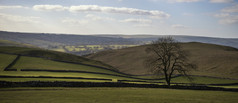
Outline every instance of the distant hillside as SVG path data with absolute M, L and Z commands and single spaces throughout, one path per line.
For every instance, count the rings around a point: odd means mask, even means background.
M 140 35 L 102 35 L 104 34 L 98 35 L 81 35 L 61 34 L 57 34 L 35 33 L 30 33 L 12 32 L 0 31 L 0 39 L 15 42 L 21 44 L 33 45 L 41 48 L 58 51 L 65 52 L 78 55 L 85 55 L 101 51 L 113 49 L 119 49 L 138 45 L 142 45 L 146 44 L 151 43 L 151 41 L 157 40 L 160 36 L 161 37 L 166 35 L 146 35 L 148 34 Z M 198 42 L 215 44 L 233 47 L 238 48 L 238 38 L 218 38 L 206 37 L 192 36 L 172 35 L 175 39 L 181 42 Z
M 61 34 L 54 34 L 36 33 L 26 33 L 14 32 L 10 32 L 0 31 L 0 38 L 6 40 L 22 43 L 31 44 L 37 46 L 46 48 L 50 46 L 65 45 L 101 45 L 120 44 L 134 44 L 134 42 L 128 39 L 120 38 L 101 37 L 97 36 L 89 35 L 79 35 Z
M 11 46 L 24 47 L 35 47 L 33 45 L 21 43 L 13 42 L 14 41 L 2 40 L 0 38 L 0 46 Z
M 121 45 L 128 44 L 136 44 L 138 45 L 150 42 L 151 41 L 158 39 L 159 37 L 166 36 L 164 35 L 146 35 L 148 34 L 140 35 L 90 35 L 80 35 L 60 34 L 56 34 L 36 33 L 30 33 L 12 32 L 0 31 L 0 38 L 4 40 L 7 40 L 22 43 L 29 44 L 41 47 L 45 47 L 59 45 L 111 45 L 116 44 Z M 230 46 L 237 48 L 238 48 L 238 38 L 218 38 L 206 37 L 192 36 L 172 35 L 175 39 L 181 42 L 199 42 L 215 44 Z
M 192 74 L 195 75 L 201 75 L 212 76 L 230 78 L 238 78 L 238 49 L 230 47 L 211 44 L 193 42 L 191 43 L 183 43 L 181 44 L 184 49 L 189 51 L 191 55 L 190 56 L 191 61 L 197 64 L 199 66 L 198 67 L 197 71 L 193 71 Z M 112 50 L 100 52 L 87 56 L 88 58 L 104 62 L 115 67 L 120 71 L 125 73 L 136 74 L 136 75 L 149 74 L 148 70 L 149 69 L 145 67 L 144 62 L 148 55 L 145 51 L 145 50 L 148 45 L 142 45 L 144 46 L 140 46 L 127 48 L 116 50 Z
M 183 42 L 200 42 L 205 43 L 216 44 L 220 45 L 229 46 L 233 47 L 238 48 L 238 38 L 220 38 L 210 37 L 194 36 L 175 35 L 171 35 L 172 37 L 178 41 Z M 98 35 L 96 36 L 104 37 L 121 38 L 126 38 L 138 43 L 138 42 L 142 44 L 145 43 L 147 43 L 151 41 L 154 41 L 161 37 L 165 36 L 167 35 L 149 35 L 143 34 L 141 35 Z

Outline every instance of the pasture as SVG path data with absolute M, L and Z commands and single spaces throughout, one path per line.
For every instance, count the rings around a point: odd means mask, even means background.
M 15 55 L 0 53 L 1 59 L 0 58 L 1 63 L 1 67 L 0 76 L 1 76 L 0 81 L 16 82 L 37 81 L 52 81 L 83 82 L 113 82 L 118 81 L 126 83 L 147 84 L 152 84 L 165 85 L 164 81 L 163 76 L 158 77 L 160 78 L 156 78 L 153 76 L 141 76 L 129 75 L 114 71 L 115 70 L 106 69 L 98 67 L 87 65 L 70 63 L 64 62 L 56 61 L 49 59 L 38 57 L 20 56 L 18 60 L 10 67 L 7 69 L 17 69 L 17 71 L 4 71 L 4 68 L 8 66 L 15 58 L 16 60 L 17 55 Z M 226 84 L 237 83 L 238 81 L 238 80 L 228 79 L 217 78 L 197 76 L 192 76 L 194 80 L 192 82 L 190 81 L 186 78 L 182 76 L 179 76 L 172 79 L 172 83 L 178 83 L 182 85 L 185 84 L 201 84 L 205 85 L 216 84 Z M 107 80 L 95 80 L 97 79 L 109 79 Z M 236 86 L 231 87 L 236 89 Z M 33 71 L 35 70 L 41 70 L 39 71 Z M 227 89 L 230 86 L 226 86 Z M 89 78 L 90 79 L 85 79 L 85 78 Z M 82 78 L 84 79 L 79 79 Z
M 170 103 L 236 103 L 238 100 L 238 93 L 236 92 L 209 91 L 187 90 L 162 89 L 156 88 L 158 89 L 148 88 L 113 88 L 103 87 L 97 88 L 99 87 L 91 88 L 61 88 L 55 87 L 53 88 L 6 88 L 0 90 L 0 97 L 1 103 L 33 103 L 31 102 L 40 103 L 83 103 L 127 103 Z
M 33 48 L 11 47 L 1 47 L 0 50 L 5 50 L 0 53 L 1 58 L 0 61 L 1 65 L 0 74 L 0 81 L 13 82 L 27 82 L 31 81 L 48 82 L 53 82 L 57 81 L 64 82 L 102 82 L 100 83 L 109 82 L 115 82 L 135 84 L 149 84 L 162 85 L 166 85 L 163 76 L 156 77 L 152 76 L 132 75 L 122 73 L 107 65 L 100 62 L 91 60 L 81 57 L 73 55 L 57 52 L 39 49 L 40 48 Z M 187 85 L 185 86 L 194 85 L 204 85 L 212 87 L 237 88 L 236 84 L 233 83 L 238 83 L 238 79 L 231 79 L 217 78 L 206 76 L 192 76 L 194 80 L 191 82 L 186 78 L 182 76 L 175 76 L 172 80 L 172 85 Z M 15 71 L 7 71 L 10 70 L 17 70 Z

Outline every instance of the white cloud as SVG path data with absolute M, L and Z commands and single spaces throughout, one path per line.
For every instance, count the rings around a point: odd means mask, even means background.
M 151 24 L 137 24 L 135 25 L 133 26 L 135 27 L 151 27 Z
M 194 2 L 198 2 L 203 0 L 167 0 L 168 2 L 173 3 L 177 2 L 180 3 L 186 2 L 187 3 Z
M 60 5 L 34 5 L 33 8 L 34 10 L 39 11 L 63 11 L 68 9 L 68 7 L 64 7 Z
M 128 18 L 130 19 L 121 20 L 121 22 L 132 23 L 140 23 L 145 24 L 152 23 L 152 21 L 148 19 L 140 19 Z
M 222 9 L 222 12 L 227 12 L 231 13 L 238 12 L 238 4 L 236 4 L 236 5 Z
M 97 16 L 92 14 L 87 14 L 85 17 L 92 20 L 99 21 L 97 20 L 102 20 L 102 17 Z
M 190 13 L 182 13 L 183 16 L 194 16 L 194 14 Z
M 229 3 L 235 1 L 233 0 L 208 0 L 212 3 Z
M 233 24 L 238 23 L 238 15 L 234 15 L 227 13 L 219 13 L 221 14 L 216 14 L 213 16 L 219 18 L 219 23 L 222 24 Z
M 238 16 L 230 18 L 227 18 L 219 20 L 219 23 L 222 24 L 234 24 L 238 23 Z
M 195 2 L 204 1 L 202 0 L 150 0 L 148 1 L 156 2 L 167 1 L 169 3 L 185 3 L 183 2 L 188 3 Z
M 150 0 L 148 1 L 157 2 L 162 0 Z
M 115 19 L 108 17 L 102 17 L 91 14 L 87 14 L 85 17 L 88 19 L 94 20 L 95 21 L 99 21 L 103 20 L 108 21 L 114 21 Z
M 81 20 L 70 18 L 64 18 L 63 20 L 62 18 L 62 23 L 71 24 L 77 24 L 75 25 L 80 24 L 87 24 L 89 22 L 86 20 Z
M 238 23 L 238 15 L 231 15 L 225 18 L 220 19 L 219 22 L 221 24 L 234 24 Z
M 69 10 L 69 11 L 74 13 L 89 12 L 96 12 L 113 13 L 125 14 L 136 15 L 141 15 L 150 16 L 152 17 L 161 19 L 162 18 L 169 18 L 170 16 L 170 15 L 162 11 L 154 10 L 146 10 L 133 8 L 119 7 L 110 7 L 106 6 L 90 5 L 84 5 L 74 6 L 66 7 L 59 5 L 34 5 L 33 8 L 34 10 L 41 11 L 60 11 Z
M 189 3 L 196 2 L 205 1 L 209 1 L 211 3 L 230 3 L 235 1 L 233 0 L 148 0 L 151 1 L 155 2 L 162 1 L 167 1 L 169 3 Z
M 152 20 L 146 19 L 139 19 L 133 18 L 129 18 L 127 19 L 121 20 L 118 22 L 127 23 L 132 23 L 133 25 L 131 26 L 138 27 L 151 27 L 152 25 Z
M 179 24 L 174 24 L 170 26 L 173 28 L 180 29 L 188 28 L 186 26 Z
M 220 13 L 214 15 L 214 17 L 218 18 L 219 19 L 219 23 L 222 24 L 237 24 L 238 22 L 238 14 L 237 16 L 238 10 L 238 4 L 236 4 L 236 5 L 222 9 Z
M 20 5 L 15 5 L 13 6 L 0 6 L 0 9 L 28 9 L 28 7 L 18 6 Z
M 162 11 L 154 10 L 145 10 L 133 8 L 120 7 L 122 8 L 114 7 L 99 6 L 97 5 L 80 5 L 78 6 L 71 6 L 69 9 L 70 12 L 78 13 L 83 12 L 97 12 L 114 13 L 126 14 L 137 15 L 146 15 L 155 17 L 160 18 L 166 18 L 170 17 L 170 15 Z
M 16 22 L 31 23 L 39 23 L 39 17 L 27 16 L 23 16 L 13 15 L 0 13 L 0 17 L 2 20 L 6 20 Z
M 222 13 L 218 14 L 213 15 L 218 18 L 230 17 L 229 16 L 231 15 L 228 13 Z

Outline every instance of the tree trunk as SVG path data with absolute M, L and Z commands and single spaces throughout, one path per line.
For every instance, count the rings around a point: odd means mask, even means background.
M 167 73 L 164 71 L 165 72 L 165 76 L 166 82 L 168 87 L 170 87 L 170 78 L 169 78 Z
M 170 80 L 166 79 L 167 85 L 169 88 L 170 86 Z
M 165 79 L 167 83 L 167 86 L 170 87 L 170 79 L 168 74 L 167 73 L 166 69 L 164 69 Z M 166 67 L 165 66 L 165 68 L 166 68 Z

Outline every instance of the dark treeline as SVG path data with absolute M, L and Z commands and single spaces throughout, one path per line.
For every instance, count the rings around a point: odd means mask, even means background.
M 164 88 L 177 89 L 181 89 L 198 90 L 203 90 L 220 91 L 227 91 L 238 92 L 238 89 L 223 88 L 217 87 L 199 86 L 184 86 L 174 85 L 170 87 L 168 87 L 165 85 L 147 84 L 136 84 L 130 83 L 112 82 L 105 82 L 101 83 L 91 82 L 61 82 L 57 81 L 53 82 L 45 82 L 37 81 L 19 82 L 12 82 L 0 81 L 0 87 L 4 88 L 5 87 L 9 88 L 10 87 L 131 87 L 148 88 Z

